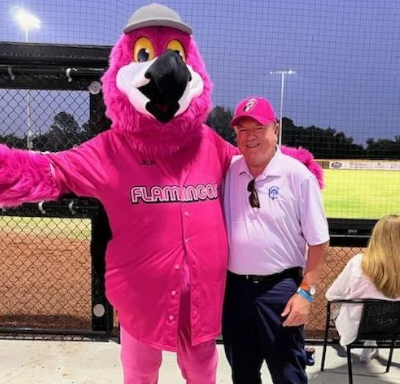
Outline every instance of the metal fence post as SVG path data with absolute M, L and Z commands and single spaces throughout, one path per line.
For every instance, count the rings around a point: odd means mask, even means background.
M 105 331 L 109 337 L 113 328 L 113 308 L 106 298 L 105 293 L 105 257 L 107 244 L 111 236 L 111 231 L 109 226 L 108 219 L 103 207 L 99 205 L 99 210 L 92 220 L 92 236 L 90 249 L 92 261 L 92 327 L 93 331 Z

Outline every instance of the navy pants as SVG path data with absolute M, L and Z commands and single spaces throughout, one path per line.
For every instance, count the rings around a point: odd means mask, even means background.
M 296 291 L 301 280 L 300 276 L 289 277 L 276 281 L 254 283 L 241 276 L 229 272 L 228 275 L 223 317 L 223 336 L 225 352 L 229 363 L 232 369 L 233 384 L 261 384 L 261 365 L 265 361 L 269 369 L 274 384 L 303 384 L 308 382 L 305 371 L 306 359 L 304 344 L 303 326 L 297 327 L 283 327 L 282 324 L 284 320 L 281 315 L 289 299 Z

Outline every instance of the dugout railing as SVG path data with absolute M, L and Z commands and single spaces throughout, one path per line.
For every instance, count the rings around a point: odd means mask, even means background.
M 106 245 L 110 235 L 107 217 L 101 205 L 94 200 L 65 196 L 60 201 L 35 204 L 24 204 L 20 207 L 11 209 L 0 209 L 0 333 L 16 335 L 53 335 L 98 336 L 111 337 L 114 328 L 113 309 L 106 299 L 104 283 Z M 44 151 L 57 151 L 70 148 L 87 140 L 108 128 L 109 123 L 105 116 L 100 82 L 100 78 L 108 64 L 109 47 L 11 43 L 0 43 L 0 141 L 12 147 Z

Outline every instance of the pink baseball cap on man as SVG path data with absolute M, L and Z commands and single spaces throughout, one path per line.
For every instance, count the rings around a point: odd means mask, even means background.
M 245 117 L 253 118 L 262 125 L 267 125 L 272 122 L 276 122 L 277 121 L 275 112 L 271 104 L 267 99 L 259 97 L 254 96 L 250 96 L 241 101 L 236 107 L 235 110 L 234 117 L 230 123 L 230 126 L 234 127 L 238 124 L 239 120 Z

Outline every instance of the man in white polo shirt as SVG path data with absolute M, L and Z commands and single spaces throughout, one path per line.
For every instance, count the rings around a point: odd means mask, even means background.
M 223 336 L 226 355 L 232 369 L 233 384 L 261 384 L 261 364 L 266 361 L 274 383 L 307 383 L 303 329 L 315 292 L 314 285 L 325 262 L 325 253 L 328 246 L 329 232 L 323 208 L 320 190 L 315 176 L 300 162 L 282 153 L 277 144 L 279 128 L 274 110 L 267 99 L 256 97 L 248 97 L 237 105 L 231 125 L 235 129 L 240 156 L 235 156 L 226 177 L 224 203 L 230 249 L 230 258 L 223 319 Z

